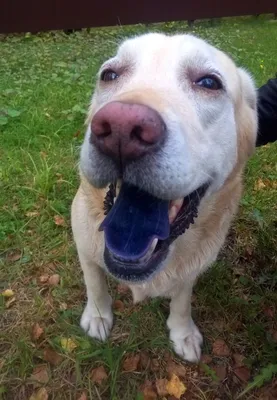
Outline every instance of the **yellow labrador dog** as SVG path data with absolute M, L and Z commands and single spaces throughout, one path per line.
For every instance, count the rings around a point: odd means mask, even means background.
M 237 67 L 228 56 L 202 40 L 191 35 L 168 35 L 153 33 L 136 37 L 123 42 L 114 58 L 110 59 L 101 67 L 88 115 L 86 136 L 82 146 L 80 164 L 81 183 L 72 205 L 72 227 L 87 290 L 87 303 L 81 319 L 81 326 L 91 337 L 106 340 L 113 325 L 112 303 L 105 280 L 106 273 L 130 286 L 135 303 L 149 297 L 164 296 L 171 299 L 170 312 L 167 323 L 176 354 L 192 362 L 200 360 L 202 337 L 191 317 L 191 292 L 197 277 L 214 262 L 224 242 L 231 221 L 237 210 L 242 191 L 242 174 L 246 161 L 254 151 L 257 127 L 256 92 L 253 82 L 247 72 Z

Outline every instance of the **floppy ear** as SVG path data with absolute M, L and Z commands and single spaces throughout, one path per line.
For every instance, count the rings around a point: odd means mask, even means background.
M 235 110 L 237 127 L 238 141 L 238 160 L 240 165 L 245 163 L 250 156 L 254 153 L 257 135 L 258 125 L 257 100 L 257 91 L 253 80 L 249 73 L 244 70 L 245 69 L 238 68 L 239 82 L 239 88 L 240 92 L 236 104 Z

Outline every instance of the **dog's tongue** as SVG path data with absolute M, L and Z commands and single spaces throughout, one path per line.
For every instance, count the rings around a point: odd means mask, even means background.
M 168 202 L 157 198 L 134 186 L 123 183 L 119 194 L 114 205 L 102 223 L 99 229 L 104 230 L 106 246 L 115 255 L 127 260 L 136 260 L 144 256 L 147 252 L 155 238 L 164 240 L 169 236 L 170 228 L 168 214 Z

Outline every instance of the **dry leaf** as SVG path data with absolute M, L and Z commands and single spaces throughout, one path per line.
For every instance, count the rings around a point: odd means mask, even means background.
M 201 362 L 204 364 L 209 364 L 211 363 L 213 359 L 211 358 L 213 357 L 207 354 L 203 354 L 201 357 Z
M 113 304 L 113 309 L 119 312 L 123 312 L 125 307 L 123 302 L 120 300 L 115 300 Z
M 169 394 L 172 395 L 178 399 L 182 398 L 181 397 L 183 393 L 184 394 L 186 390 L 186 386 L 180 381 L 179 377 L 174 374 L 173 374 L 169 382 L 167 383 L 166 388 Z
M 183 378 L 187 376 L 187 368 L 183 365 L 175 363 L 173 360 L 169 360 L 167 366 L 167 371 L 170 377 L 173 375 L 175 375 Z
M 76 133 L 74 133 L 73 137 L 77 137 L 75 138 L 79 137 L 80 133 L 81 133 L 79 129 Z
M 230 354 L 230 350 L 224 340 L 220 339 L 217 339 L 213 344 L 213 354 L 220 357 L 223 356 L 229 356 Z
M 226 378 L 227 374 L 227 369 L 225 365 L 216 365 L 213 369 L 215 372 L 220 381 L 222 381 Z
M 264 310 L 263 309 L 265 315 L 270 318 L 274 318 L 275 313 L 273 309 L 271 308 L 273 307 L 267 306 L 269 307 L 265 307 Z
M 61 302 L 63 303 L 60 303 L 59 309 L 63 311 L 67 310 L 68 306 L 67 303 Z
M 19 260 L 22 256 L 22 252 L 20 250 L 17 250 L 13 251 L 7 255 L 7 260 L 10 261 L 14 262 Z
M 158 359 L 156 358 L 151 360 L 150 368 L 152 372 L 156 372 L 160 370 L 160 363 Z
M 59 284 L 60 280 L 60 276 L 58 274 L 54 274 L 50 276 L 48 280 L 49 285 L 53 286 L 57 286 Z
M 41 284 L 44 284 L 48 282 L 49 276 L 48 274 L 44 274 L 42 275 L 38 278 L 38 282 Z
M 124 294 L 128 293 L 129 289 L 128 286 L 122 283 L 118 284 L 117 288 L 117 292 L 120 294 Z
M 232 357 L 233 357 L 235 364 L 236 367 L 239 367 L 244 366 L 244 362 L 243 362 L 245 358 L 242 354 L 236 353 L 234 353 Z
M 29 400 L 48 400 L 48 396 L 49 398 L 46 388 L 40 388 L 38 391 L 32 394 Z
M 140 389 L 143 395 L 143 399 L 146 400 L 155 400 L 157 399 L 157 395 L 153 387 L 153 386 L 152 382 L 147 380 L 141 387 L 141 389 Z
M 260 177 L 255 183 L 254 188 L 254 189 L 258 191 L 263 189 L 266 188 L 266 185 Z
M 10 308 L 12 305 L 13 304 L 16 302 L 16 298 L 15 297 L 11 297 L 13 298 L 10 298 L 6 301 L 5 306 L 6 308 Z
M 31 218 L 34 217 L 39 216 L 39 212 L 37 211 L 31 211 L 29 212 L 28 213 L 27 211 L 26 216 Z
M 147 351 L 141 351 L 140 354 L 139 368 L 144 371 L 145 370 L 147 369 L 150 364 L 150 359 L 149 355 Z
M 15 294 L 13 290 L 9 289 L 4 290 L 2 293 L 1 293 L 3 297 L 8 298 L 12 297 Z
M 30 380 L 35 382 L 38 383 L 44 384 L 48 382 L 49 381 L 49 377 L 47 367 L 47 365 L 43 364 L 35 367 L 31 376 L 30 375 Z
M 43 333 L 44 332 L 43 330 L 37 322 L 32 328 L 32 340 L 38 340 Z
M 62 356 L 52 349 L 50 348 L 46 348 L 43 353 L 43 357 L 44 361 L 46 361 L 55 366 L 59 365 L 62 362 L 63 358 Z
M 55 224 L 59 226 L 63 226 L 65 225 L 65 221 L 64 218 L 58 215 L 55 215 L 54 218 Z
M 140 355 L 138 354 L 134 355 L 130 355 L 126 357 L 123 363 L 123 370 L 127 372 L 137 371 L 139 362 L 140 358 Z
M 81 396 L 77 399 L 80 400 L 88 400 L 88 398 L 86 394 L 86 392 L 82 392 Z
M 250 378 L 250 370 L 245 366 L 240 366 L 242 367 L 238 367 L 234 368 L 234 374 L 242 381 L 247 383 Z
M 76 347 L 77 349 L 78 345 L 73 339 L 69 338 L 61 338 L 60 343 L 61 343 L 61 347 L 67 352 L 72 352 Z
M 168 381 L 167 379 L 157 379 L 155 383 L 157 392 L 159 396 L 163 397 L 168 395 L 167 387 Z
M 96 368 L 91 371 L 91 379 L 93 382 L 98 384 L 101 385 L 103 381 L 105 381 L 108 377 L 108 376 L 106 372 L 104 367 L 102 366 Z

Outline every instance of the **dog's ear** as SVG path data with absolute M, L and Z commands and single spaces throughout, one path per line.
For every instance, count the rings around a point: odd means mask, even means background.
M 257 103 L 257 92 L 254 81 L 248 72 L 242 68 L 238 68 L 239 82 L 239 95 L 237 99 L 235 110 L 236 116 L 238 139 L 238 154 L 239 164 L 244 164 L 250 156 L 254 153 L 257 135 L 258 126 Z

